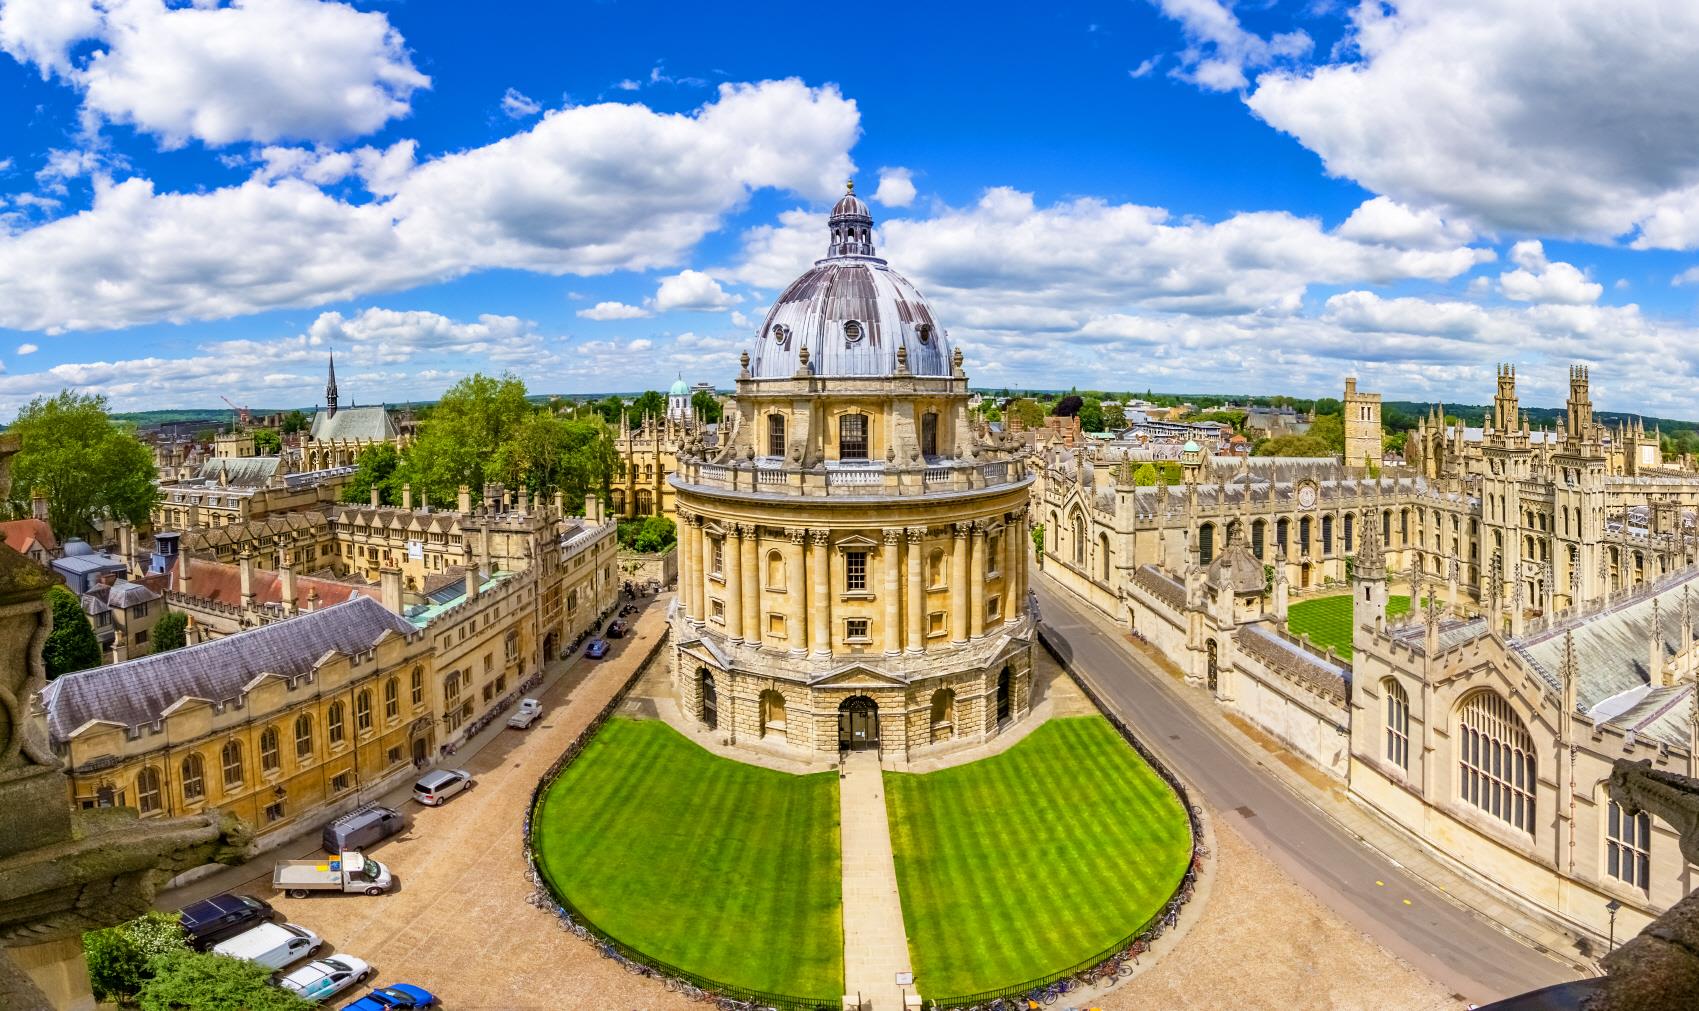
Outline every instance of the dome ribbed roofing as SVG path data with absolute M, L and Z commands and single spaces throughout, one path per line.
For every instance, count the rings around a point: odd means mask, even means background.
M 690 391 L 689 387 L 680 376 L 671 387 L 669 391 L 669 395 L 676 396 L 683 395 L 687 395 Z
M 790 378 L 801 368 L 801 349 L 809 349 L 808 371 L 817 376 L 878 377 L 896 374 L 899 348 L 905 350 L 908 373 L 919 376 L 948 377 L 953 371 L 948 337 L 913 284 L 874 254 L 871 216 L 865 203 L 848 191 L 836 204 L 829 220 L 830 240 L 828 254 L 779 294 L 756 336 L 756 346 L 751 355 L 750 372 L 753 378 Z

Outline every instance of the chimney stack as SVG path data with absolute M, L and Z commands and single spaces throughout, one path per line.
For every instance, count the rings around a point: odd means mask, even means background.
M 384 568 L 379 570 L 381 599 L 384 606 L 395 614 L 401 614 L 403 610 L 402 595 L 402 574 L 400 570 L 395 568 Z
M 413 511 L 413 501 L 410 483 L 404 483 L 402 487 L 402 508 L 406 511 Z
M 253 580 L 253 559 L 250 551 L 245 547 L 238 559 L 241 607 L 245 610 L 252 609 L 254 601 Z
M 279 570 L 281 585 L 282 604 L 285 613 L 291 615 L 297 613 L 296 591 L 297 591 L 295 574 L 291 565 L 282 565 Z
M 46 522 L 49 514 L 49 504 L 45 490 L 39 487 L 32 490 L 31 505 L 33 518 Z
M 478 599 L 481 579 L 477 565 L 472 565 L 465 570 L 465 600 L 474 601 Z
M 380 490 L 374 486 L 370 491 L 370 506 L 377 509 L 381 504 L 380 499 Z
M 529 510 L 529 493 L 527 487 L 521 486 L 518 493 L 517 511 L 521 514 L 528 514 Z
M 463 514 L 471 513 L 471 497 L 469 485 L 461 484 L 458 489 L 458 511 Z
M 599 525 L 596 514 L 600 504 L 597 494 L 593 493 L 586 493 L 585 500 L 584 515 L 587 523 L 594 525 Z
M 555 515 L 559 517 L 564 515 L 564 496 L 561 490 L 557 488 L 553 494 L 553 510 Z
M 191 565 L 188 551 L 179 546 L 177 557 L 177 591 L 184 594 L 191 594 Z

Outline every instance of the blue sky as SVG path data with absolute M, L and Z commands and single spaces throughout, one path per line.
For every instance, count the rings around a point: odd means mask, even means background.
M 1699 418 L 1688 394 L 1699 359 L 1699 7 L 1669 0 L 1445 0 L 1231 4 L 1213 0 L 993 6 L 913 5 L 891 19 L 831 5 L 642 3 L 461 5 L 288 0 L 0 0 L 0 278 L 0 414 L 64 386 L 107 394 L 118 408 L 317 404 L 327 349 L 336 348 L 342 397 L 364 402 L 432 396 L 468 372 L 514 370 L 538 393 L 661 387 L 676 374 L 728 384 L 775 291 L 824 251 L 823 212 L 851 174 L 879 217 L 881 251 L 929 295 L 979 385 L 1330 394 L 1347 373 L 1394 398 L 1487 401 L 1494 361 L 1517 362 L 1527 403 L 1558 404 L 1569 361 L 1591 362 L 1600 407 Z

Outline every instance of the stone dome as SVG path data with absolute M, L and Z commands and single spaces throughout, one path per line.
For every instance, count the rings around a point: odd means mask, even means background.
M 872 238 L 873 220 L 866 204 L 854 195 L 853 183 L 829 216 L 829 253 L 784 290 L 775 301 L 757 333 L 749 365 L 753 379 L 791 378 L 801 366 L 801 350 L 808 349 L 808 371 L 823 377 L 882 377 L 897 374 L 899 349 L 906 349 L 906 370 L 916 376 L 947 377 L 952 374 L 951 350 L 947 335 L 914 285 L 875 254 Z

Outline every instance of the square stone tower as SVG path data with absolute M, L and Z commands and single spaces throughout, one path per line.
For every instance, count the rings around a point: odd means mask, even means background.
M 1380 468 L 1383 449 L 1381 418 L 1381 394 L 1357 391 L 1355 377 L 1346 377 L 1343 400 L 1344 462 L 1348 468 Z

